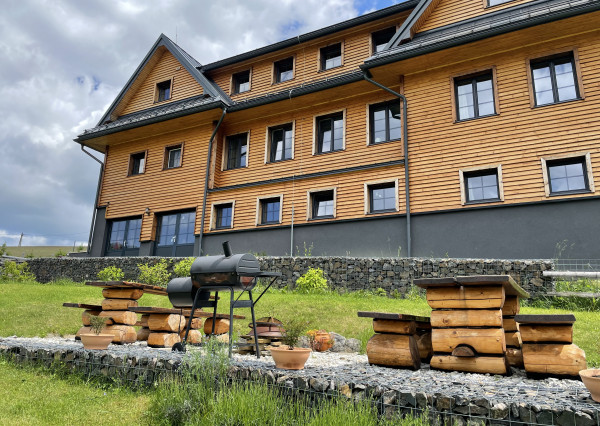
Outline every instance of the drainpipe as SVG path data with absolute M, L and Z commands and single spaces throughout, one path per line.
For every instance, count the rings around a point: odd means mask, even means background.
M 89 236 L 88 241 L 87 251 L 88 255 L 90 254 L 94 228 L 95 228 L 95 224 L 97 212 L 97 208 L 99 196 L 103 175 L 104 167 L 104 163 L 89 152 L 85 150 L 85 145 L 81 142 L 77 142 L 81 144 L 80 145 L 82 151 L 100 164 L 100 170 L 98 179 L 96 195 L 94 204 L 93 209 L 93 213 Z
M 373 80 L 369 76 L 369 70 L 363 70 L 363 76 L 366 81 L 392 94 L 397 97 L 402 101 L 403 105 L 402 115 L 403 119 L 402 127 L 403 133 L 402 135 L 404 147 L 405 184 L 406 222 L 407 248 L 407 254 L 410 259 L 411 255 L 411 224 L 410 203 L 409 180 L 409 170 L 408 147 L 407 116 L 407 100 L 405 96 Z
M 205 221 L 206 207 L 208 191 L 208 183 L 210 172 L 212 153 L 213 142 L 216 135 L 221 124 L 224 119 L 227 112 L 227 107 L 224 106 L 222 114 L 214 129 L 209 142 L 207 161 L 205 179 L 203 201 L 201 219 L 201 226 L 199 236 L 199 243 L 200 249 L 199 255 L 202 255 L 203 251 L 203 245 L 204 225 Z

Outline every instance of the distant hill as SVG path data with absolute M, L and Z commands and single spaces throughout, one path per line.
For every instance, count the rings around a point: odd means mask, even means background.
M 6 246 L 7 251 L 6 254 L 11 256 L 24 257 L 55 257 L 59 253 L 65 255 L 69 252 L 73 251 L 73 246 L 23 246 L 19 247 L 15 246 Z M 75 251 L 86 251 L 87 247 L 83 246 L 75 247 Z

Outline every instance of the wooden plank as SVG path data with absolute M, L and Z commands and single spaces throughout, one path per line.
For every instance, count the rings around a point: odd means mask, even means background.
M 125 288 L 103 288 L 102 293 L 104 298 L 129 299 L 133 300 L 137 300 L 142 297 L 144 293 L 143 289 L 139 289 L 137 288 L 133 289 Z
M 468 287 L 456 287 L 428 288 L 426 297 L 429 306 L 434 309 L 499 309 L 503 306 L 504 300 L 504 287 L 499 286 L 483 287 L 474 286 Z
M 138 306 L 138 302 L 134 300 L 124 299 L 104 299 L 102 302 L 102 311 L 111 311 L 126 310 L 129 308 Z
M 136 313 L 147 314 L 151 314 L 155 313 L 160 314 L 181 314 L 187 317 L 189 317 L 191 313 L 191 309 L 173 309 L 169 308 L 149 307 L 132 307 L 127 309 Z M 194 311 L 194 318 L 205 318 L 212 317 L 214 313 L 211 313 L 199 310 Z M 222 319 L 229 319 L 229 314 L 221 314 L 217 313 L 217 318 Z M 233 318 L 236 319 L 245 319 L 245 316 L 239 315 L 234 315 Z
M 389 320 L 410 321 L 429 322 L 430 318 L 429 317 L 412 315 L 408 314 L 387 313 L 366 311 L 358 311 L 358 317 Z
M 524 368 L 522 349 L 518 348 L 507 347 L 506 357 L 510 366 L 513 367 L 520 368 Z
M 416 321 L 401 321 L 395 320 L 377 319 L 373 319 L 373 328 L 376 333 L 389 333 L 407 335 L 412 335 L 416 333 Z
M 525 315 L 521 314 L 515 316 L 515 320 L 519 325 L 524 324 L 544 324 L 548 325 L 552 324 L 557 325 L 572 325 L 577 320 L 573 314 L 547 314 Z
M 508 275 L 476 275 L 474 276 L 457 276 L 456 281 L 460 284 L 466 286 L 478 286 L 501 285 L 504 287 L 506 295 L 517 296 L 524 298 L 530 298 L 530 294 L 520 287 L 512 277 Z
M 495 356 L 457 357 L 449 355 L 434 355 L 431 360 L 430 365 L 432 369 L 436 369 L 450 371 L 459 371 L 485 374 L 485 373 L 505 375 L 510 371 L 508 364 L 504 356 Z
M 517 296 L 506 295 L 504 304 L 502 308 L 502 312 L 503 316 L 514 316 L 519 313 L 520 309 L 519 297 Z
M 97 311 L 101 311 L 103 306 L 99 305 L 90 304 L 82 303 L 71 303 L 65 302 L 67 303 L 63 303 L 63 307 L 79 308 L 88 310 Z
M 414 336 L 387 334 L 376 334 L 368 341 L 366 350 L 368 358 L 369 364 L 381 365 L 395 367 L 405 367 L 415 369 L 419 368 L 421 362 L 418 347 Z
M 467 345 L 473 348 L 479 354 L 505 354 L 506 348 L 504 332 L 502 328 L 479 328 L 481 329 L 468 328 L 438 329 L 434 328 L 432 331 L 432 344 L 434 352 L 448 353 L 452 353 L 454 349 L 460 345 Z
M 458 285 L 457 280 L 453 277 L 447 277 L 443 278 L 425 278 L 417 279 L 413 280 L 413 284 L 421 288 L 427 289 L 433 287 L 454 287 Z
M 551 325 L 529 324 L 520 324 L 519 329 L 523 343 L 539 342 L 573 343 L 573 329 L 572 325 Z
M 525 343 L 522 348 L 523 358 L 526 372 L 531 373 L 538 373 L 558 375 L 568 375 L 577 376 L 580 370 L 586 369 L 587 365 L 584 351 L 574 344 L 537 344 Z
M 505 338 L 506 346 L 509 347 L 513 347 L 520 348 L 522 344 L 521 336 L 519 332 L 517 331 L 512 331 L 510 332 L 505 332 Z
M 431 323 L 432 327 L 440 328 L 445 327 L 501 327 L 503 322 L 501 310 L 497 309 L 491 310 L 481 310 L 469 309 L 467 310 L 434 310 L 431 314 Z
M 160 295 L 167 295 L 165 287 L 156 286 L 140 283 L 125 281 L 92 281 L 90 282 L 86 282 L 85 285 L 97 287 L 107 288 L 122 289 L 140 289 L 144 290 L 144 293 Z
M 510 331 L 518 331 L 518 327 L 516 322 L 514 318 L 508 317 L 504 317 L 502 321 L 502 327 L 503 327 L 505 331 L 509 332 Z

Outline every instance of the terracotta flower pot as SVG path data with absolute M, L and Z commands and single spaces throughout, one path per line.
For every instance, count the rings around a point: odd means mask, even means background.
M 319 330 L 315 336 L 314 346 L 314 350 L 321 352 L 327 351 L 329 349 L 333 346 L 333 339 L 328 332 Z
M 282 369 L 297 370 L 303 369 L 306 362 L 311 352 L 311 348 L 302 348 L 296 347 L 291 350 L 286 346 L 282 346 L 277 348 L 271 348 L 270 351 L 275 363 L 276 367 Z
M 80 337 L 85 349 L 96 350 L 105 350 L 112 341 L 114 337 L 112 334 L 81 334 Z
M 579 372 L 581 378 L 584 384 L 591 394 L 593 400 L 600 403 L 600 369 L 586 369 Z

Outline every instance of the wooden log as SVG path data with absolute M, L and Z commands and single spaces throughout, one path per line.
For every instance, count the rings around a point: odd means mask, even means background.
M 513 347 L 520 348 L 522 345 L 522 341 L 520 333 L 517 331 L 513 331 L 511 332 L 505 332 L 505 338 L 506 346 L 509 347 Z
M 545 325 L 521 324 L 519 328 L 520 328 L 521 337 L 522 341 L 527 343 L 534 342 L 573 343 L 573 327 L 570 325 Z
M 102 311 L 122 310 L 126 310 L 131 307 L 138 307 L 138 302 L 134 300 L 126 299 L 104 299 L 102 302 Z
M 505 299 L 504 306 L 503 304 L 502 310 L 503 316 L 513 316 L 518 314 L 520 310 L 519 296 L 506 296 Z
M 178 333 L 157 333 L 151 332 L 148 337 L 147 344 L 151 347 L 163 347 L 170 348 L 176 343 L 182 342 Z
M 202 340 L 203 336 L 201 331 L 196 329 L 190 329 L 187 340 L 187 343 L 196 344 L 198 344 L 202 342 Z M 185 330 L 184 330 L 179 334 L 180 336 L 182 342 L 185 336 Z
M 451 355 L 457 357 L 472 357 L 476 356 L 476 353 L 473 348 L 463 345 L 459 345 L 453 350 Z
M 513 317 L 504 317 L 502 323 L 502 327 L 503 327 L 505 331 L 518 331 L 518 326 L 516 322 Z
M 431 314 L 431 325 L 436 328 L 447 327 L 467 327 L 471 326 L 476 327 L 498 327 L 502 326 L 502 313 L 500 309 L 490 310 L 471 310 L 434 310 Z
M 148 314 L 144 314 L 141 316 L 140 325 L 147 328 L 148 326 L 148 320 L 150 315 Z
M 99 315 L 101 311 L 93 310 L 84 310 L 82 313 L 82 324 L 85 326 L 89 326 L 90 324 L 89 316 L 97 316 Z
M 133 326 L 121 325 L 112 325 L 105 327 L 102 331 L 102 333 L 113 334 L 113 338 L 112 343 L 134 343 L 137 339 L 137 332 Z
M 102 311 L 98 316 L 111 318 L 114 323 L 118 324 L 131 325 L 135 325 L 137 321 L 137 314 L 133 312 L 127 311 Z
M 584 351 L 574 344 L 548 344 L 524 343 L 522 350 L 524 364 L 526 372 L 559 375 L 568 375 L 577 376 L 580 370 L 586 369 L 587 365 Z
M 137 341 L 147 341 L 148 337 L 150 333 L 150 329 L 146 327 L 141 327 L 137 332 Z
M 414 369 L 419 369 L 421 362 L 418 347 L 414 337 L 407 335 L 381 334 L 376 334 L 367 342 L 367 354 L 369 363 L 372 364 L 396 367 L 406 367 Z
M 480 286 L 466 287 L 451 287 L 431 288 L 427 289 L 427 301 L 432 309 L 499 309 L 503 306 L 505 298 L 504 288 L 501 286 Z
M 416 325 L 415 321 L 385 320 L 387 319 L 373 319 L 373 328 L 375 332 L 380 333 L 390 333 L 408 335 L 412 335 L 416 333 Z
M 151 314 L 148 320 L 148 326 L 151 331 L 158 331 L 179 332 L 182 330 L 184 330 L 186 325 L 184 316 L 176 314 Z
M 426 331 L 424 332 L 418 333 L 415 337 L 417 344 L 418 349 L 420 358 L 423 361 L 428 361 L 431 357 L 433 355 L 433 351 L 431 337 L 431 331 Z
M 201 329 L 203 326 L 203 319 L 201 318 L 193 318 L 192 320 L 191 329 Z M 186 327 L 189 320 L 189 316 L 185 318 L 186 323 Z
M 218 335 L 230 332 L 229 331 L 230 323 L 228 319 L 217 319 L 215 322 L 215 334 Z M 205 334 L 210 335 L 212 331 L 212 325 L 213 321 L 212 318 L 207 318 L 204 323 L 204 327 L 203 329 Z
M 473 348 L 479 354 L 505 354 L 506 348 L 504 332 L 502 328 L 484 328 L 480 329 L 462 328 L 457 328 L 453 329 L 432 329 L 432 344 L 434 352 L 451 353 L 458 345 L 467 345 Z
M 430 365 L 432 369 L 436 369 L 452 371 L 460 371 L 477 373 L 506 374 L 510 371 L 505 356 L 491 357 L 486 356 L 466 357 L 456 357 L 449 355 L 434 355 L 431 360 Z
M 138 289 L 132 288 L 134 289 L 112 288 L 103 288 L 102 293 L 103 297 L 107 299 L 126 299 L 137 300 L 143 296 L 144 292 L 142 289 Z
M 518 368 L 522 368 L 524 367 L 522 350 L 519 348 L 511 348 L 507 347 L 506 357 L 508 361 L 510 366 Z

